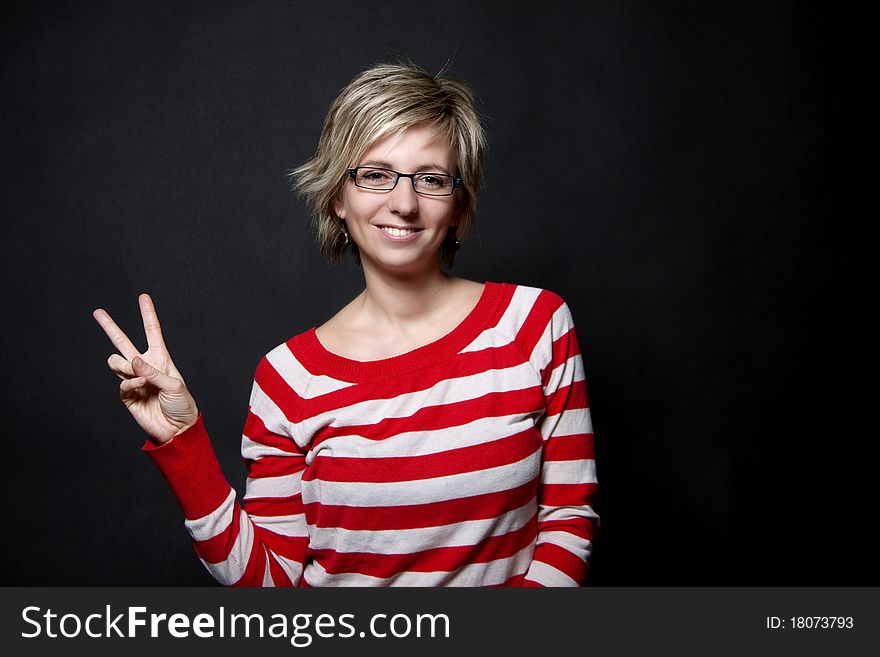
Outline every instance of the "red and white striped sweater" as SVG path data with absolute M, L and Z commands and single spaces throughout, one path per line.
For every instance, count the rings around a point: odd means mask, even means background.
M 570 313 L 560 296 L 542 289 L 488 282 L 476 306 L 461 324 L 440 340 L 399 356 L 371 362 L 354 361 L 326 351 L 312 329 L 276 347 L 258 364 L 242 441 L 242 454 L 248 468 L 246 492 L 241 506 L 219 467 L 202 421 L 159 448 L 149 442 L 144 448 L 165 475 L 182 508 L 199 557 L 219 583 L 227 585 L 362 586 L 560 586 L 583 584 L 598 518 L 592 507 L 596 486 L 593 440 L 581 354 Z

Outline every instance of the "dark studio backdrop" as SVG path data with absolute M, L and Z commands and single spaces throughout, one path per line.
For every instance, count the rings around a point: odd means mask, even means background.
M 362 289 L 357 266 L 323 264 L 308 226 L 305 207 L 288 188 L 286 172 L 312 156 L 329 101 L 356 73 L 374 63 L 407 57 L 434 72 L 443 67 L 472 84 L 491 139 L 475 229 L 465 241 L 453 272 L 466 277 L 547 287 L 563 296 L 572 308 L 584 354 L 596 433 L 602 531 L 597 541 L 590 582 L 599 585 L 859 585 L 880 583 L 868 553 L 870 481 L 855 475 L 872 391 L 851 377 L 865 364 L 858 310 L 867 240 L 847 227 L 865 176 L 849 156 L 855 121 L 847 95 L 852 42 L 828 10 L 791 2 L 756 3 L 551 2 L 523 10 L 501 2 L 119 2 L 7 2 L 2 21 L 2 300 L 3 444 L 0 468 L 4 506 L 0 585 L 214 585 L 193 552 L 174 499 L 140 447 L 145 437 L 118 399 L 117 380 L 104 363 L 113 349 L 90 313 L 104 306 L 138 345 L 144 345 L 136 295 L 152 293 L 171 352 L 201 408 L 225 473 L 240 493 L 246 478 L 238 447 L 254 369 L 262 354 L 289 337 L 323 322 Z

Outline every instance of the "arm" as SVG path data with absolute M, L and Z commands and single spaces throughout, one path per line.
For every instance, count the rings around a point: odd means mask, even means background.
M 525 577 L 524 586 L 576 586 L 584 583 L 595 531 L 598 527 L 598 516 L 593 509 L 596 487 L 593 435 L 581 354 L 570 312 L 561 299 L 552 294 L 555 309 L 544 334 L 532 353 L 531 360 L 541 374 L 546 410 L 538 426 L 545 442 L 538 496 L 538 536 L 533 561 Z
M 292 405 L 280 405 L 273 400 L 296 398 L 266 357 L 258 365 L 242 440 L 242 450 L 249 472 L 246 494 L 242 506 L 236 500 L 235 493 L 222 474 L 197 407 L 167 350 L 152 299 L 146 293 L 138 297 L 149 349 L 141 354 L 104 309 L 96 309 L 93 315 L 119 352 L 108 359 L 108 364 L 121 380 L 119 396 L 141 428 L 151 437 L 143 448 L 163 473 L 182 508 L 198 554 L 214 577 L 226 585 L 295 585 L 300 583 L 307 542 L 307 533 L 300 492 L 300 477 L 305 464 L 304 453 L 288 433 L 293 425 L 281 409 Z
M 242 454 L 248 470 L 246 491 L 241 504 L 221 471 L 201 419 L 190 429 L 158 447 L 149 440 L 143 448 L 164 474 L 184 513 L 186 529 L 192 537 L 197 554 L 211 574 L 223 585 L 250 586 L 296 586 L 300 584 L 308 541 L 300 488 L 300 478 L 305 465 L 304 453 L 290 437 L 284 434 L 284 415 L 264 390 L 274 371 L 265 358 L 257 369 L 242 440 Z

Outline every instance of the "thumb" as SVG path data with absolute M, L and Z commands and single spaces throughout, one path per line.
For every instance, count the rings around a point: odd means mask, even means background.
M 134 373 L 139 377 L 143 377 L 148 381 L 160 389 L 168 389 L 177 385 L 180 382 L 155 368 L 144 360 L 139 356 L 135 356 L 131 362 Z

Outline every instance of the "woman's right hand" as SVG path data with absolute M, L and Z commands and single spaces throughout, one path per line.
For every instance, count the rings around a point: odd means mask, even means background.
M 122 379 L 119 396 L 139 425 L 153 440 L 161 444 L 166 442 L 194 424 L 198 418 L 198 408 L 181 375 L 175 366 L 165 345 L 157 315 L 152 300 L 148 294 L 141 294 L 138 298 L 148 346 L 148 350 L 141 354 L 105 310 L 98 308 L 92 314 L 119 353 L 109 356 L 108 366 Z

